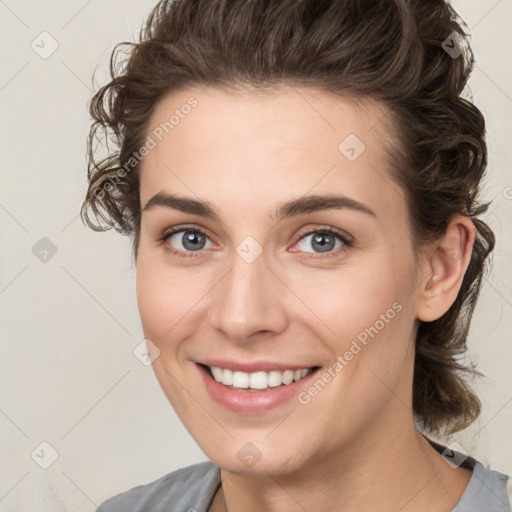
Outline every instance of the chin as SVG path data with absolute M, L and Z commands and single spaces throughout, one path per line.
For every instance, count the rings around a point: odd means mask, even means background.
M 282 445 L 281 448 L 260 445 L 261 449 L 249 441 L 244 441 L 239 449 L 232 448 L 228 452 L 224 449 L 221 453 L 212 451 L 207 451 L 203 450 L 211 461 L 222 469 L 240 475 L 264 476 L 271 474 L 276 476 L 289 474 L 301 470 L 305 462 L 303 458 L 297 459 L 297 452 L 303 453 L 303 448 L 298 448 L 292 451 L 284 451 Z

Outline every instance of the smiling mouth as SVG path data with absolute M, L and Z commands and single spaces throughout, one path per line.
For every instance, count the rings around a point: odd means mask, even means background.
M 321 366 L 316 366 L 295 370 L 283 370 L 285 371 L 273 370 L 268 372 L 260 371 L 249 373 L 200 364 L 213 380 L 233 390 L 250 392 L 259 391 L 263 391 L 292 384 L 300 381 L 312 373 L 316 372 Z

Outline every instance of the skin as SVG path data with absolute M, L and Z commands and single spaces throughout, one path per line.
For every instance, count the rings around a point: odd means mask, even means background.
M 455 300 L 470 258 L 475 232 L 471 219 L 454 216 L 442 241 L 425 249 L 415 261 L 403 193 L 390 177 L 384 143 L 392 144 L 392 127 L 385 124 L 383 107 L 371 101 L 356 105 L 318 90 L 283 87 L 270 93 L 227 92 L 211 88 L 192 88 L 168 95 L 157 105 L 150 120 L 148 134 L 193 95 L 199 104 L 145 156 L 141 169 L 141 206 L 160 191 L 209 202 L 221 217 L 219 221 L 159 206 L 143 212 L 137 262 L 137 298 L 144 334 L 161 352 L 152 363 L 157 379 L 178 416 L 206 455 L 221 468 L 222 486 L 209 507 L 209 511 L 280 512 L 329 510 L 346 511 L 449 511 L 456 505 L 470 480 L 470 469 L 452 469 L 415 429 L 411 407 L 415 336 L 418 320 L 431 321 L 441 316 Z M 257 361 L 264 359 L 329 368 L 363 330 L 372 325 L 397 301 L 403 309 L 306 405 L 293 398 L 274 410 L 256 415 L 234 413 L 213 402 L 200 379 L 194 361 L 213 357 Z M 372 208 L 377 218 L 350 209 L 331 209 L 292 217 L 277 223 L 270 215 L 281 202 L 307 195 L 335 194 L 343 194 Z M 307 232 L 326 227 L 334 227 L 351 237 L 353 245 L 340 252 L 340 241 L 324 260 Z M 169 227 L 185 225 L 202 231 L 207 237 L 203 250 L 187 250 L 182 244 L 182 232 L 163 242 L 158 240 Z M 352 163 L 337 148 L 351 132 L 364 142 L 366 150 Z M 264 251 L 253 263 L 246 263 L 235 250 L 248 235 L 254 238 Z M 249 468 L 236 454 L 249 441 L 262 453 L 258 462 Z M 166 249 L 193 255 L 181 259 Z

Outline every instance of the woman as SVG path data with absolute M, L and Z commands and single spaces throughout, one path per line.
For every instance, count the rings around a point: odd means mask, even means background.
M 149 356 L 162 389 L 186 428 L 211 461 L 184 468 L 107 500 L 98 510 L 113 511 L 289 512 L 294 511 L 508 511 L 504 474 L 488 470 L 457 446 L 445 447 L 428 438 L 462 430 L 477 418 L 481 405 L 464 377 L 476 372 L 461 363 L 472 313 L 495 235 L 477 216 L 488 209 L 477 197 L 487 162 L 484 119 L 478 109 L 461 96 L 473 64 L 473 55 L 455 11 L 442 0 L 360 2 L 353 0 L 180 0 L 159 2 L 149 18 L 138 44 L 133 44 L 126 66 L 118 69 L 112 59 L 112 81 L 96 93 L 90 106 L 94 121 L 89 140 L 89 188 L 83 207 L 84 220 L 96 230 L 112 227 L 133 237 L 133 254 L 137 269 L 137 299 Z M 97 133 L 115 136 L 116 149 L 100 161 L 94 154 Z M 103 224 L 90 221 L 89 208 Z

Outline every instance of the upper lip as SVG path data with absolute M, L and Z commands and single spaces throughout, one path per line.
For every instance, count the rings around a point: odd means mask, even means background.
M 305 369 L 315 367 L 315 365 L 305 364 L 296 364 L 266 361 L 244 362 L 216 359 L 209 359 L 207 360 L 196 361 L 200 364 L 217 367 L 234 371 L 238 371 L 248 373 L 252 373 L 261 371 L 269 372 L 273 370 L 283 371 L 288 370 L 294 370 Z

